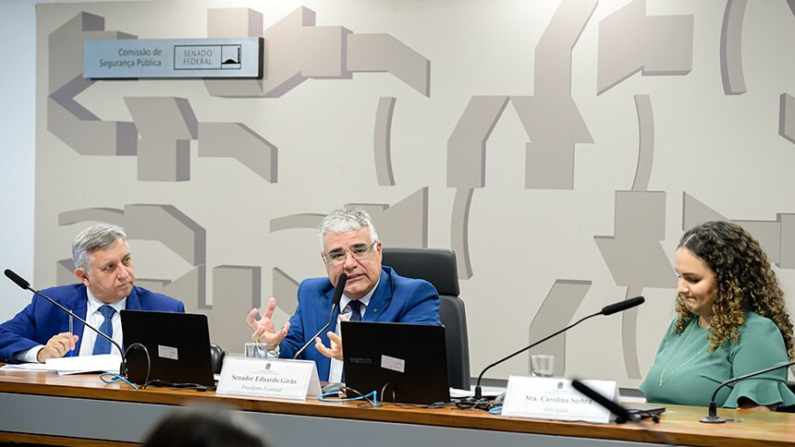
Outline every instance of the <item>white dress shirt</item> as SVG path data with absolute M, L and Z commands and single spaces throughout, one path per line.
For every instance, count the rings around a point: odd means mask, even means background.
M 94 297 L 87 288 L 88 299 L 87 306 L 86 321 L 98 330 L 104 321 L 104 317 L 99 310 L 103 305 L 107 304 Z M 112 318 L 113 334 L 112 338 L 121 346 L 123 343 L 123 338 L 120 311 L 126 308 L 126 303 L 127 297 L 117 302 L 108 304 L 116 310 Z M 92 355 L 96 338 L 99 337 L 94 331 L 88 328 L 84 328 L 80 350 L 78 355 Z M 111 345 L 110 353 L 116 355 L 122 355 L 118 351 L 115 346 Z

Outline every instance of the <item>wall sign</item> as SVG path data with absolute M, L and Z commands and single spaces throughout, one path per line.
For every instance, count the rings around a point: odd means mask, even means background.
M 84 44 L 84 78 L 99 79 L 181 78 L 262 78 L 263 43 L 260 37 L 246 38 L 200 39 L 150 39 L 86 40 Z

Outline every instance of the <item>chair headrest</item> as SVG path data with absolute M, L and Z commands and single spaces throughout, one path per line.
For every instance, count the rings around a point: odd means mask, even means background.
M 457 271 L 456 257 L 454 251 L 447 249 L 417 248 L 384 248 L 382 264 L 391 267 L 401 276 L 426 280 L 432 284 L 440 295 L 447 295 L 458 296 L 460 292 Z

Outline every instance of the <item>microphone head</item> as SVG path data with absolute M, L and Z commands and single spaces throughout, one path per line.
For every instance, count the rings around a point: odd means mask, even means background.
M 338 278 L 338 279 L 332 301 L 332 307 L 338 307 L 346 285 L 347 279 L 347 274 L 343 272 Z
M 5 269 L 4 274 L 11 280 L 16 284 L 23 289 L 27 290 L 31 285 L 24 279 L 11 270 L 9 269 Z
M 601 314 L 605 316 L 611 315 L 615 313 L 624 311 L 637 306 L 645 302 L 645 298 L 641 296 L 633 298 L 616 303 L 606 306 L 602 309 Z

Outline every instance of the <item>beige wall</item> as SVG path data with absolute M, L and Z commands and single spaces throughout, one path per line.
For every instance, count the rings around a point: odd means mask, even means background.
M 295 306 L 295 288 L 300 279 L 324 274 L 314 229 L 321 215 L 343 204 L 368 204 L 385 246 L 453 247 L 459 258 L 462 293 L 468 309 L 473 374 L 501 356 L 608 304 L 638 294 L 648 299 L 637 311 L 590 321 L 537 351 L 557 354 L 560 374 L 616 380 L 624 386 L 636 386 L 652 362 L 660 338 L 672 318 L 675 277 L 670 259 L 683 228 L 716 216 L 746 224 L 764 244 L 788 293 L 795 281 L 795 181 L 790 173 L 795 165 L 795 15 L 793 2 L 595 1 L 374 0 L 282 1 L 91 2 L 37 6 L 35 276 L 39 286 L 70 281 L 67 246 L 76 232 L 93 220 L 108 220 L 125 226 L 131 235 L 140 284 L 181 298 L 191 310 L 209 314 L 214 342 L 238 352 L 249 335 L 242 321 L 246 311 L 271 295 L 279 299 L 278 321 L 285 321 Z M 82 80 L 82 40 L 126 34 L 144 38 L 264 36 L 266 43 L 266 77 L 261 81 L 164 80 L 96 82 Z M 489 378 L 528 373 L 526 354 L 489 372 Z

